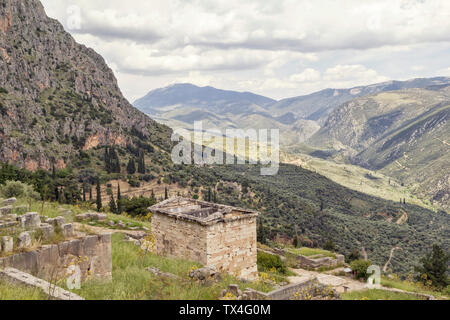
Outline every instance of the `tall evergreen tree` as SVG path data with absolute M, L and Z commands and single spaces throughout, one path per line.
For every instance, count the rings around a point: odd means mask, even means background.
M 105 170 L 108 172 L 106 173 L 111 173 L 111 160 L 110 156 L 109 149 L 107 146 L 105 149 L 104 157 L 105 165 Z
M 93 199 L 92 189 L 92 185 L 89 185 L 89 201 L 92 201 Z
M 298 248 L 298 238 L 299 237 L 295 236 L 293 242 L 293 246 L 296 248 Z
M 85 202 L 86 202 L 86 185 L 87 184 L 83 183 L 82 190 L 82 201 Z
M 111 195 L 109 204 L 110 210 L 111 212 L 117 214 L 118 212 L 115 200 L 114 201 L 114 197 L 112 193 Z
M 435 244 L 432 249 L 432 252 L 428 254 L 428 255 L 421 259 L 422 266 L 416 267 L 415 270 L 419 273 L 418 278 L 419 281 L 425 281 L 430 280 L 434 286 L 438 288 L 442 288 L 447 287 L 450 283 L 449 279 L 447 275 L 448 267 L 448 262 L 450 257 L 439 245 Z
M 263 225 L 262 221 L 258 221 L 259 225 L 257 232 L 257 241 L 262 244 L 266 244 L 267 242 L 267 235 L 265 227 Z
M 55 188 L 55 198 L 58 203 L 60 200 L 60 196 L 59 189 L 56 185 Z
M 121 200 L 122 199 L 121 194 L 120 186 L 118 183 L 117 198 L 117 213 L 120 214 L 122 213 L 122 209 Z
M 136 172 L 135 162 L 133 158 L 131 158 L 128 163 L 127 168 L 127 173 L 131 175 L 135 174 Z
M 120 168 L 120 160 L 116 151 L 114 147 L 112 147 L 110 153 L 110 158 L 111 172 L 114 173 L 120 173 L 121 169 Z
M 138 173 L 143 174 L 145 174 L 146 170 L 145 165 L 145 155 L 143 151 L 144 150 L 140 150 L 139 152 L 138 165 Z
M 96 194 L 97 198 L 96 199 L 97 206 L 97 210 L 99 213 L 102 208 L 101 190 L 100 183 L 100 179 L 97 179 Z
M 153 188 L 151 194 L 151 199 L 155 201 L 156 200 Z
M 169 188 L 165 187 L 165 198 L 163 199 L 167 200 L 169 197 L 168 193 L 168 189 Z

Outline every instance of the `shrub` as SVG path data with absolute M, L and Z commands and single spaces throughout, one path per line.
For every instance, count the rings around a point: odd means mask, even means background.
M 157 202 L 153 199 L 144 197 L 136 197 L 138 198 L 126 199 L 128 198 L 123 198 L 118 201 L 118 205 L 119 204 L 122 211 L 127 213 L 128 214 L 133 217 L 138 216 L 146 216 L 148 213 L 148 208 L 156 203 Z
M 19 198 L 21 197 L 34 199 L 37 200 L 41 197 L 40 196 L 37 192 L 34 191 L 33 187 L 27 184 L 23 183 L 19 181 L 6 181 L 4 186 L 0 186 L 0 193 L 3 197 L 8 198 L 14 197 Z
M 368 260 L 354 260 L 350 265 L 351 268 L 355 274 L 356 279 L 362 279 L 367 280 L 370 275 L 370 274 L 367 273 L 367 269 L 372 265 L 372 262 Z
M 335 251 L 335 244 L 333 240 L 330 239 L 326 241 L 323 247 L 324 250 L 333 251 L 331 252 Z
M 418 280 L 424 282 L 431 281 L 433 286 L 441 289 L 447 287 L 450 283 L 449 279 L 447 275 L 448 269 L 448 262 L 450 257 L 439 245 L 435 244 L 431 252 L 421 259 L 422 266 L 415 268 L 418 273 L 419 271 Z
M 274 268 L 280 273 L 285 274 L 287 270 L 287 269 L 284 263 L 280 257 L 280 256 L 263 252 L 258 252 L 257 254 L 257 258 L 258 270 L 261 271 L 269 271 L 274 269 Z

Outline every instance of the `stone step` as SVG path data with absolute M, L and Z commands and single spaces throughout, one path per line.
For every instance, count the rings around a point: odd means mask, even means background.
M 16 283 L 30 287 L 41 289 L 44 293 L 48 295 L 52 298 L 56 300 L 84 300 L 83 298 L 75 294 L 54 285 L 46 281 L 33 276 L 29 274 L 13 268 L 6 268 L 0 272 L 0 278 L 10 282 Z

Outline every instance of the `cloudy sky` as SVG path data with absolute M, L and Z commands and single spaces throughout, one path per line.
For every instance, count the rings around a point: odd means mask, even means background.
M 450 76 L 450 1 L 444 0 L 199 0 L 41 0 L 49 16 L 59 20 L 77 41 L 93 48 L 105 58 L 115 73 L 125 96 L 132 102 L 153 89 L 180 82 L 188 82 L 203 86 L 209 85 L 224 89 L 255 92 L 277 99 L 304 94 L 330 87 L 339 88 L 375 83 L 393 79 L 404 80 L 412 78 L 442 75 Z

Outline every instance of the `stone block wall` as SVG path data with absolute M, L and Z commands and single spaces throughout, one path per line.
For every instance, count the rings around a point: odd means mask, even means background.
M 248 280 L 253 280 L 258 277 L 257 266 L 257 254 L 256 217 L 254 216 L 247 218 L 241 216 L 235 219 L 231 218 L 224 221 L 210 224 L 203 224 L 192 221 L 182 219 L 155 212 L 152 216 L 152 230 L 156 240 L 156 250 L 158 254 L 175 257 L 198 262 L 206 266 L 215 266 L 219 272 L 226 272 Z M 230 218 L 234 215 L 230 213 Z
M 107 280 L 112 280 L 111 234 L 104 234 L 102 235 L 93 235 L 67 241 L 52 245 L 46 245 L 34 251 L 20 253 L 4 258 L 0 258 L 0 268 L 12 267 L 49 281 L 66 277 L 66 270 L 72 264 L 80 265 L 82 281 L 86 280 L 89 276 Z
M 227 272 L 248 280 L 254 280 L 258 278 L 257 263 L 257 250 L 256 217 L 250 217 L 217 223 L 207 227 L 207 264 L 216 266 L 217 270 Z
M 156 252 L 160 255 L 176 257 L 198 262 L 204 265 L 208 265 L 207 257 L 206 228 L 195 222 L 183 220 L 179 220 L 169 216 L 155 212 L 152 216 L 152 231 L 156 241 Z

